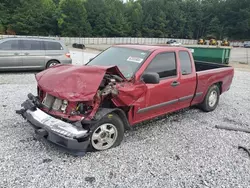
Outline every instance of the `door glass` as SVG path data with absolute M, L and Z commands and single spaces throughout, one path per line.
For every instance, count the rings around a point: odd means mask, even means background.
M 46 41 L 44 42 L 45 46 L 45 50 L 63 50 L 63 48 L 59 42 L 52 42 Z
M 147 68 L 145 72 L 155 72 L 159 74 L 160 78 L 165 78 L 175 76 L 177 75 L 176 64 L 176 60 L 175 53 L 173 52 L 166 52 L 168 53 L 163 53 L 156 55 L 154 59 L 151 62 Z
M 187 75 L 192 73 L 192 66 L 190 57 L 188 53 L 189 52 L 180 51 L 179 54 L 180 61 L 181 67 L 182 75 Z
M 12 51 L 17 50 L 19 49 L 18 43 L 18 40 L 8 40 L 10 41 L 6 41 L 0 44 L 0 50 L 14 50 Z
M 42 50 L 41 43 L 40 41 L 32 40 L 22 40 L 21 43 L 22 41 L 22 46 L 21 44 L 22 48 L 20 49 L 25 50 Z

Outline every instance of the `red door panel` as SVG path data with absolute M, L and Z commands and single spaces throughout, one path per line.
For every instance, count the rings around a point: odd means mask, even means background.
M 177 69 L 178 69 L 176 57 L 176 52 L 160 52 L 155 54 L 154 58 L 152 60 L 145 68 L 145 72 L 157 72 L 161 78 L 160 83 L 156 84 L 146 84 L 147 88 L 147 92 L 145 94 L 145 100 L 144 105 L 139 107 L 135 108 L 134 115 L 134 119 L 135 123 L 152 118 L 157 116 L 162 115 L 168 112 L 173 111 L 178 108 L 178 88 L 180 83 Z M 176 81 L 177 84 L 173 85 Z
M 146 95 L 146 103 L 145 107 L 138 108 L 135 112 L 136 114 L 136 121 L 141 121 L 155 117 L 166 113 L 172 111 L 177 108 L 178 108 L 178 96 L 176 91 L 179 89 L 176 87 L 171 86 L 171 83 L 177 79 L 175 78 L 170 78 L 172 79 L 163 80 L 158 84 L 157 85 L 151 84 L 147 84 L 147 88 L 148 88 Z

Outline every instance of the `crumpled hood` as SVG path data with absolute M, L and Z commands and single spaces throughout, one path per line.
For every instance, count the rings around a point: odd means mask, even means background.
M 51 95 L 55 96 L 61 99 L 65 99 L 73 102 L 76 101 L 88 101 L 92 100 L 96 93 L 101 83 L 106 72 L 109 73 L 118 75 L 126 80 L 122 74 L 119 70 L 117 66 L 88 66 L 66 65 L 59 65 L 52 67 L 36 74 L 36 79 L 40 88 Z

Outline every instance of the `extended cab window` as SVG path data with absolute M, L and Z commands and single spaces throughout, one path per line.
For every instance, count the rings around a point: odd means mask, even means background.
M 19 49 L 19 45 L 18 40 L 8 40 L 10 41 L 6 41 L 0 44 L 0 50 L 18 50 Z
M 156 72 L 159 74 L 160 78 L 163 78 L 175 76 L 177 75 L 176 66 L 176 60 L 175 53 L 173 52 L 166 52 L 168 53 L 163 53 L 156 55 L 156 56 L 151 62 L 145 71 L 146 72 Z
M 63 50 L 63 48 L 59 42 L 52 42 L 46 41 L 44 42 L 45 46 L 45 50 Z
M 190 57 L 188 52 L 184 51 L 180 51 L 179 54 L 179 56 L 181 68 L 182 75 L 187 75 L 192 73 L 192 65 Z

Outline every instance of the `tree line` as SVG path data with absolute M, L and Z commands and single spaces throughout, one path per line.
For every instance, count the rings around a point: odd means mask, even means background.
M 121 0 L 1 0 L 0 5 L 0 34 L 34 35 L 45 36 L 52 35 L 72 37 L 150 37 L 192 38 L 195 39 L 202 37 L 214 37 L 218 39 L 227 38 L 231 40 L 250 39 L 250 0 L 127 0 L 126 2 Z

